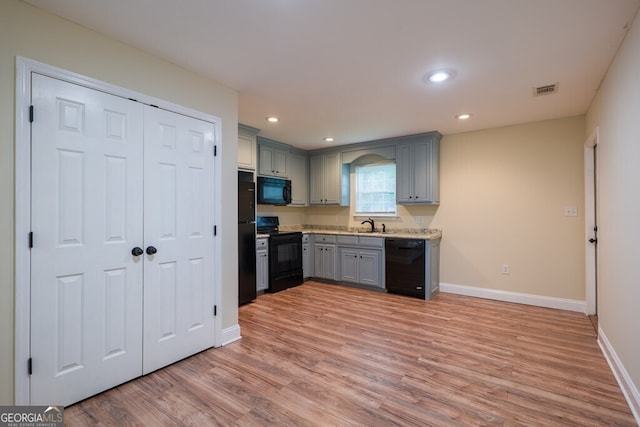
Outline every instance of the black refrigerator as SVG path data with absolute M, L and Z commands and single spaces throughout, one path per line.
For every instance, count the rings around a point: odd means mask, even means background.
M 238 292 L 239 306 L 250 302 L 256 298 L 256 240 L 255 217 L 255 184 L 253 181 L 253 173 L 249 172 L 239 171 L 238 174 L 238 260 L 239 270 L 238 275 L 239 285 Z

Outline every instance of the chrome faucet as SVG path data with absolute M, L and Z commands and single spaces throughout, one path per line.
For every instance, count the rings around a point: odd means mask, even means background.
M 369 223 L 371 226 L 371 230 L 369 231 L 373 233 L 375 230 L 375 226 L 374 221 L 373 219 L 369 217 L 368 220 L 362 221 L 361 224 Z

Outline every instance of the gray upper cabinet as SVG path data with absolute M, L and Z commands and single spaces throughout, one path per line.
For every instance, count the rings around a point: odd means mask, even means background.
M 287 177 L 287 154 L 288 148 L 279 146 L 268 142 L 264 139 L 258 137 L 258 149 L 259 153 L 258 170 L 258 175 L 280 177 L 284 178 Z
M 308 179 L 307 154 L 291 151 L 287 155 L 287 167 L 288 177 L 292 183 L 292 197 L 291 206 L 308 206 Z
M 397 204 L 424 204 L 435 205 L 439 204 L 439 137 L 434 135 L 417 141 L 399 143 L 397 153 L 397 174 L 396 178 L 397 186 Z
M 340 153 L 337 151 L 327 153 L 312 155 L 310 158 L 310 171 L 309 175 L 310 179 L 310 204 L 315 205 L 339 205 L 343 202 L 342 179 L 342 169 Z
M 240 169 L 255 170 L 257 161 L 256 150 L 257 145 L 256 136 L 259 131 L 259 129 L 244 125 L 238 123 L 238 168 Z

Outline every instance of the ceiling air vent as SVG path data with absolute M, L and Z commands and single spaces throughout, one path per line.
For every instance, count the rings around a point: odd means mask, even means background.
M 558 83 L 538 87 L 533 88 L 533 96 L 540 96 L 553 94 L 558 92 Z

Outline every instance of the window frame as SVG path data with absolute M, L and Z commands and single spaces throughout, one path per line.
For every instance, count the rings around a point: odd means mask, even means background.
M 359 164 L 355 164 L 353 169 L 354 175 L 354 187 L 353 191 L 354 195 L 354 218 L 363 217 L 398 217 L 397 188 L 397 164 L 395 159 L 386 159 L 382 161 L 370 162 Z M 385 212 L 379 211 L 359 211 L 359 194 L 362 194 L 359 190 L 359 169 L 363 168 L 376 167 L 379 166 L 393 166 L 394 172 L 393 194 L 394 198 L 393 205 L 393 212 L 389 211 Z

